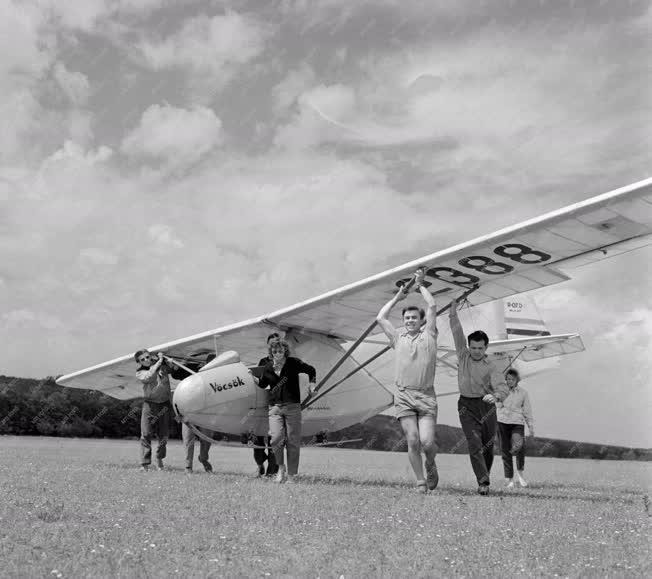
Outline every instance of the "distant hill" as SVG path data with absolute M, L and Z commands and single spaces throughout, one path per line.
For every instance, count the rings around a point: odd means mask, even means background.
M 61 387 L 55 383 L 55 377 L 48 377 L 40 380 L 11 377 L 0 375 L 0 434 L 122 438 L 139 437 L 141 400 L 120 401 L 96 392 Z M 527 454 L 533 456 L 652 461 L 652 449 L 640 449 L 536 437 L 533 441 L 528 439 Z M 360 442 L 346 445 L 347 448 L 361 448 L 390 451 L 406 452 L 406 443 L 398 422 L 390 416 L 378 415 L 364 422 L 329 435 L 328 441 L 362 438 Z M 467 446 L 461 428 L 442 424 L 437 426 L 437 442 L 440 453 L 466 454 Z M 216 433 L 215 439 L 240 440 L 238 436 Z M 180 426 L 174 422 L 171 434 L 174 439 L 180 437 Z
M 140 416 L 141 400 L 120 401 L 97 392 L 60 387 L 55 382 L 55 377 L 49 377 L 39 380 L 4 376 L 0 375 L 0 434 L 122 438 L 140 436 Z
M 526 454 L 530 456 L 539 456 L 563 458 L 583 458 L 617 460 L 634 460 L 647 461 L 652 460 L 652 449 L 641 449 L 618 446 L 537 437 L 533 439 L 528 438 Z M 362 442 L 345 445 L 348 448 L 364 448 L 391 451 L 406 451 L 407 447 L 400 425 L 395 418 L 384 415 L 377 415 L 366 421 L 334 433 L 329 440 L 362 438 Z M 466 440 L 461 428 L 438 423 L 436 433 L 438 452 L 450 454 L 466 454 L 468 450 Z M 494 452 L 499 453 L 498 444 Z

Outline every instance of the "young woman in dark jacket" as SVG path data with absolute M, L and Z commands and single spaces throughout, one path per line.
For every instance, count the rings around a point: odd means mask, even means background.
M 299 359 L 289 355 L 289 344 L 283 340 L 274 340 L 269 343 L 269 361 L 263 369 L 263 373 L 258 382 L 258 386 L 269 392 L 269 424 L 272 448 L 279 468 L 276 478 L 277 482 L 291 481 L 298 471 L 301 441 L 301 395 L 299 383 L 299 373 L 308 374 L 310 385 L 314 384 L 316 379 L 316 372 L 315 368 Z M 287 470 L 285 465 L 283 443 L 285 439 L 287 450 Z M 312 386 L 308 387 L 312 395 Z

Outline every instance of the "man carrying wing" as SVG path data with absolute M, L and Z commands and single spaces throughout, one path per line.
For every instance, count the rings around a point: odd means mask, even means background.
M 156 356 L 152 355 L 148 350 L 142 349 L 135 353 L 134 358 L 139 365 L 136 374 L 137 379 L 143 383 L 143 390 L 144 398 L 141 416 L 141 470 L 147 471 L 151 463 L 151 436 L 156 432 L 158 443 L 156 454 L 157 468 L 161 471 L 164 467 L 163 460 L 166 456 L 166 448 L 169 432 L 171 412 L 171 396 L 169 375 L 172 369 L 166 364 L 162 352 Z
M 417 480 L 417 490 L 422 493 L 436 489 L 439 479 L 435 461 L 436 451 L 435 432 L 438 408 L 434 387 L 437 347 L 436 306 L 434 298 L 423 284 L 425 275 L 424 270 L 418 269 L 415 275 L 415 289 L 420 292 L 427 305 L 426 311 L 414 306 L 405 307 L 402 312 L 404 329 L 397 332 L 388 318 L 390 312 L 397 302 L 406 298 L 406 292 L 402 289 L 381 309 L 377 317 L 378 322 L 389 339 L 391 347 L 395 350 L 395 384 L 399 392 L 394 398 L 396 414 L 407 440 L 409 460 Z M 425 464 L 426 476 L 425 481 L 421 453 L 422 449 L 426 457 Z
M 460 393 L 458 404 L 458 412 L 461 425 L 467 440 L 470 459 L 479 486 L 478 493 L 486 496 L 489 492 L 490 479 L 489 475 L 494 458 L 493 447 L 497 429 L 496 402 L 506 399 L 508 391 L 503 374 L 486 356 L 486 351 L 489 341 L 487 334 L 482 331 L 475 331 L 468 335 L 468 347 L 457 312 L 457 300 L 452 301 L 450 307 L 449 318 L 458 360 L 458 385 Z

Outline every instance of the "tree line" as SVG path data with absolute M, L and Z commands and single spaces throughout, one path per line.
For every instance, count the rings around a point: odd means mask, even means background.
M 0 375 L 0 434 L 78 437 L 135 438 L 140 437 L 140 414 L 142 399 L 121 401 L 98 392 L 61 387 L 55 383 L 55 377 L 50 376 L 40 380 L 11 377 Z M 527 442 L 527 455 L 563 458 L 583 458 L 617 460 L 652 460 L 652 449 L 641 449 L 538 437 Z M 329 435 L 327 440 L 363 439 L 355 444 L 347 444 L 346 448 L 361 448 L 401 452 L 406 450 L 405 438 L 396 420 L 388 416 L 378 415 L 362 423 Z M 437 443 L 440 453 L 467 454 L 466 440 L 460 428 L 441 424 L 437 428 Z M 173 421 L 171 431 L 171 438 L 180 438 L 180 425 Z M 238 436 L 216 433 L 214 438 L 225 440 L 240 440 Z

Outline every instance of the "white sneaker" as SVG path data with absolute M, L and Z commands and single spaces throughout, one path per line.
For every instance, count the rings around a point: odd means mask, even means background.
M 514 484 L 513 480 L 509 479 L 506 485 L 507 490 L 508 489 L 512 489 L 514 488 Z
M 528 485 L 527 481 L 519 474 L 518 476 L 518 480 L 521 487 L 527 487 Z
M 285 482 L 286 478 L 286 471 L 285 466 L 280 465 L 277 473 L 275 477 L 275 482 L 280 483 L 281 483 Z

